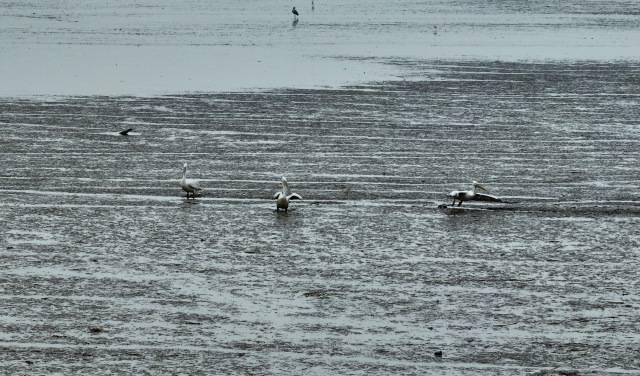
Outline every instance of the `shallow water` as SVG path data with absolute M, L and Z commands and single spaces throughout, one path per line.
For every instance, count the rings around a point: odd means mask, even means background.
M 639 374 L 638 234 L 639 68 L 636 49 L 638 5 L 632 2 L 394 2 L 315 2 L 315 11 L 300 3 L 301 21 L 292 26 L 289 5 L 273 1 L 201 2 L 80 3 L 71 8 L 55 2 L 11 2 L 0 11 L 0 45 L 9 53 L 0 60 L 0 255 L 1 262 L 0 363 L 7 374 L 419 374 L 478 375 Z M 451 189 L 467 189 L 473 179 L 483 182 L 504 204 L 464 204 L 462 209 L 439 209 Z M 289 213 L 275 213 L 272 196 L 283 173 L 304 200 L 293 202 Z M 206 188 L 202 197 L 187 201 L 177 184 L 183 161 Z M 132 127 L 129 137 L 117 132 Z
M 313 11 L 310 1 L 295 4 L 302 14 L 298 23 L 292 24 L 291 3 L 272 0 L 183 1 L 149 0 L 132 2 L 83 1 L 72 4 L 56 1 L 12 1 L 0 10 L 0 45 L 3 51 L 0 67 L 0 96 L 67 95 L 148 95 L 272 88 L 317 88 L 409 77 L 405 71 L 384 63 L 390 57 L 424 59 L 481 59 L 509 61 L 588 60 L 636 60 L 640 58 L 637 42 L 640 38 L 640 4 L 628 1 L 536 1 L 534 5 L 527 1 L 399 1 L 373 0 L 314 1 Z

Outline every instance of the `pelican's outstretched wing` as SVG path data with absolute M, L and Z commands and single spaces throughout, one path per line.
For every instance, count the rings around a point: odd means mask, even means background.
M 501 202 L 503 201 L 499 198 L 491 195 L 479 193 L 475 193 L 473 200 L 478 201 L 484 201 L 497 202 Z
M 282 194 L 283 193 L 279 191 L 275 193 L 273 197 L 273 199 L 279 199 Z
M 302 200 L 302 196 L 301 196 L 296 193 L 293 193 L 288 196 L 287 195 L 287 199 L 292 200 L 297 199 Z

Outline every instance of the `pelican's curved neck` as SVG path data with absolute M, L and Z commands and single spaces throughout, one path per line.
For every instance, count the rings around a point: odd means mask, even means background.
M 186 174 L 187 168 L 185 167 L 183 167 L 182 180 L 185 180 L 186 178 Z
M 286 181 L 282 181 L 282 193 L 285 195 L 287 195 L 289 191 L 288 183 Z

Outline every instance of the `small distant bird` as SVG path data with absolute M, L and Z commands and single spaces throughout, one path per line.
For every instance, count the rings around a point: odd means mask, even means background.
M 273 198 L 277 200 L 276 203 L 276 211 L 278 211 L 283 208 L 285 212 L 288 210 L 289 200 L 299 199 L 302 200 L 302 197 L 296 193 L 290 193 L 290 192 L 286 178 L 284 176 L 281 178 L 282 190 L 275 193 Z
M 119 132 L 120 135 L 127 136 L 129 132 L 133 130 L 133 128 L 128 128 L 130 129 L 123 130 Z
M 202 189 L 198 181 L 196 180 L 186 178 L 187 164 L 188 163 L 184 163 L 183 167 L 183 171 L 182 178 L 180 182 L 181 187 L 187 194 L 187 200 L 189 197 L 190 192 L 195 200 L 195 195 L 201 191 Z
M 295 18 L 297 19 L 299 15 L 298 11 L 296 10 L 295 5 L 292 10 L 292 14 L 293 13 Z

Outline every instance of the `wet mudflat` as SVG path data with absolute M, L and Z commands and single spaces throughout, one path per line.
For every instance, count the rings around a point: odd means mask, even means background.
M 638 181 L 640 65 L 629 63 L 493 63 L 478 61 L 427 61 L 399 59 L 386 61 L 412 73 L 410 81 L 389 81 L 339 89 L 293 90 L 149 97 L 59 97 L 0 100 L 1 228 L 0 362 L 7 374 L 453 374 L 635 374 L 640 366 L 638 271 L 640 260 Z M 480 180 L 508 203 L 493 205 L 465 203 L 463 211 L 439 211 L 448 190 L 468 188 L 471 180 Z M 294 202 L 289 213 L 275 213 L 272 198 L 282 174 L 305 200 Z M 189 162 L 189 177 L 199 178 L 207 190 L 202 197 L 187 201 L 178 186 L 182 163 Z M 130 127 L 135 129 L 126 138 L 116 132 Z

